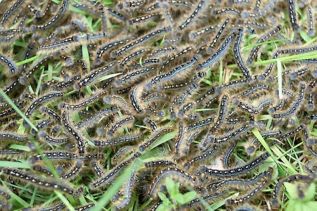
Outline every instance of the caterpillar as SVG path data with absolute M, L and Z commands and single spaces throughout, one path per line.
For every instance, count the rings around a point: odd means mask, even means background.
M 123 196 L 123 200 L 119 200 L 118 202 L 115 202 L 115 205 L 117 209 L 122 209 L 127 206 L 130 202 L 132 197 L 132 192 L 134 187 L 137 180 L 136 174 L 134 171 L 131 176 L 128 180 L 128 181 L 125 186 Z
M 214 124 L 211 128 L 211 130 L 215 130 L 218 129 L 220 125 L 224 122 L 226 116 L 228 103 L 229 99 L 229 96 L 227 95 L 223 95 L 220 101 L 219 109 L 217 119 Z
M 91 141 L 93 142 L 95 146 L 99 147 L 114 146 L 129 143 L 134 142 L 140 139 L 141 135 L 139 134 L 134 134 L 130 135 L 127 135 L 116 137 L 106 141 L 100 140 L 95 140 Z
M 277 208 L 279 207 L 279 200 L 281 192 L 282 187 L 284 183 L 285 182 L 302 181 L 306 182 L 310 182 L 314 179 L 310 177 L 312 176 L 307 175 L 295 174 L 279 180 L 277 184 L 275 186 L 273 191 L 272 202 L 272 207 Z
M 150 82 L 145 85 L 145 89 L 148 90 L 149 90 L 155 85 L 162 82 L 173 79 L 176 76 L 183 72 L 187 69 L 191 68 L 197 61 L 197 59 L 198 58 L 194 57 L 192 59 L 176 67 L 169 72 L 156 76 L 150 80 Z
M 183 22 L 181 24 L 179 27 L 180 30 L 184 30 L 185 28 L 189 26 L 189 24 L 193 22 L 193 21 L 203 9 L 204 7 L 207 3 L 206 1 L 202 0 L 200 0 L 197 5 L 196 7 L 188 18 Z
M 78 159 L 78 156 L 74 153 L 70 153 L 66 151 L 51 151 L 47 152 L 43 152 L 43 155 L 40 155 L 34 156 L 35 161 L 38 160 L 42 160 L 43 158 L 43 156 L 48 159 L 55 160 L 71 160 Z
M 176 167 L 168 167 L 160 171 L 158 175 L 154 179 L 149 189 L 149 193 L 148 194 L 153 196 L 156 190 L 159 185 L 160 181 L 164 180 L 162 179 L 164 178 L 175 175 L 185 179 L 191 183 L 195 183 L 196 178 L 190 175 L 186 172 Z
M 106 94 L 106 91 L 102 90 L 97 90 L 91 97 L 85 98 L 79 102 L 78 102 L 74 104 L 64 103 L 59 104 L 59 107 L 68 111 L 75 111 L 79 109 L 83 108 L 88 105 L 98 100 L 104 95 Z
M 257 56 L 258 52 L 261 47 L 261 45 L 260 44 L 268 40 L 275 35 L 281 31 L 282 27 L 281 25 L 277 25 L 271 30 L 266 33 L 259 38 L 256 43 L 257 46 L 253 47 L 250 52 L 249 56 L 246 63 L 250 65 L 254 60 Z
M 77 143 L 78 152 L 81 156 L 82 155 L 85 153 L 85 142 L 83 138 L 79 132 L 77 132 L 71 124 L 69 120 L 69 117 L 67 112 L 66 111 L 62 111 L 61 116 L 61 122 L 66 130 L 69 134 L 71 136 L 75 139 Z
M 224 136 L 215 137 L 211 134 L 208 134 L 208 135 L 205 139 L 201 141 L 199 145 L 201 149 L 205 149 L 210 143 L 219 144 L 226 143 L 231 140 L 242 134 L 247 132 L 253 128 L 254 127 L 254 123 L 252 122 L 250 122 L 244 125 L 243 125 L 237 129 L 232 131 L 227 134 L 223 135 Z
M 55 84 L 53 87 L 54 90 L 58 90 L 58 91 L 69 88 L 70 87 L 76 83 L 76 81 L 80 80 L 81 76 L 80 75 L 77 75 L 73 76 L 67 80 L 59 83 Z
M 105 53 L 111 49 L 112 49 L 121 45 L 125 44 L 130 40 L 127 38 L 125 39 L 117 40 L 110 42 L 107 43 L 102 45 L 97 49 L 95 61 L 98 63 L 100 62 L 101 58 L 102 58 L 104 53 Z
M 151 32 L 140 37 L 135 40 L 132 41 L 126 45 L 120 48 L 114 52 L 112 53 L 112 57 L 119 56 L 120 56 L 130 49 L 135 47 L 147 41 L 148 40 L 152 39 L 154 37 L 159 35 L 163 33 L 167 33 L 167 32 L 171 31 L 171 27 L 164 27 L 159 29 L 158 29 Z
M 81 206 L 75 208 L 75 211 L 83 211 L 90 210 L 90 208 L 92 208 L 96 205 L 94 203 L 91 203 Z
M 293 114 L 297 112 L 297 111 L 300 107 L 300 106 L 304 100 L 304 97 L 306 88 L 306 84 L 302 82 L 299 85 L 298 96 L 295 100 L 287 110 L 283 112 L 272 114 L 272 117 L 275 118 L 286 118 L 288 116 Z
M 291 26 L 293 30 L 293 31 L 297 31 L 299 28 L 299 27 L 297 19 L 296 8 L 295 1 L 293 0 L 288 0 L 288 12 L 291 24 Z
M 232 186 L 243 189 L 246 187 L 251 187 L 255 185 L 265 178 L 269 178 L 272 174 L 274 169 L 270 168 L 268 170 L 264 171 L 249 179 L 230 179 L 222 180 L 218 182 L 212 183 L 207 186 L 207 189 L 212 190 L 218 190 L 222 187 L 227 188 L 231 186 Z
M 211 147 L 211 148 L 206 150 L 201 154 L 193 158 L 189 161 L 184 164 L 185 169 L 189 169 L 193 164 L 199 161 L 205 160 L 206 159 L 211 156 L 214 156 L 216 153 L 218 149 L 217 147 Z
M 177 59 L 178 58 L 192 51 L 193 49 L 193 47 L 191 46 L 187 46 L 189 47 L 184 48 L 180 51 L 175 54 L 172 55 L 168 57 L 168 59 L 164 62 L 163 63 L 161 66 L 161 70 L 162 70 Z
M 147 14 L 143 15 L 133 18 L 129 19 L 128 22 L 131 25 L 138 25 L 152 19 L 156 20 L 155 19 L 159 17 L 160 17 L 160 13 L 154 13 L 150 14 Z
M 62 97 L 63 95 L 63 93 L 61 92 L 52 92 L 50 93 L 49 93 L 43 96 L 38 98 L 39 99 L 34 100 L 28 108 L 25 113 L 26 116 L 30 116 L 36 108 L 40 106 L 40 105 L 49 101 L 55 98 Z
M 233 143 L 231 143 L 226 150 L 223 157 L 223 165 L 226 169 L 227 168 L 230 166 L 230 158 L 233 152 L 236 147 L 237 143 L 235 142 Z
M 97 81 L 95 80 L 102 76 L 108 73 L 113 70 L 116 66 L 116 64 L 114 61 L 113 63 L 109 63 L 109 64 L 101 68 L 94 70 L 90 73 L 82 78 L 75 86 L 76 89 L 78 90 L 92 83 Z
M 115 85 L 119 86 L 132 83 L 136 81 L 137 79 L 141 79 L 143 77 L 147 74 L 153 72 L 154 72 L 155 68 L 153 67 L 143 67 L 145 68 L 136 69 L 138 70 L 131 71 L 124 75 L 120 77 L 115 81 Z
M 65 14 L 68 8 L 69 4 L 69 0 L 63 0 L 61 4 L 62 4 L 58 11 L 57 11 L 56 15 L 51 18 L 50 20 L 45 23 L 41 25 L 33 25 L 32 27 L 32 31 L 41 30 L 46 30 L 54 26 Z
M 122 59 L 119 63 L 119 66 L 122 67 L 126 66 L 131 60 L 139 57 L 146 52 L 150 50 L 149 49 L 145 49 L 143 48 L 138 50 L 137 50 L 133 52 L 127 56 Z
M 5 25 L 10 18 L 15 12 L 21 8 L 21 5 L 26 1 L 22 0 L 16 0 L 7 11 L 5 11 L 1 18 L 0 23 L 1 25 Z
M 122 169 L 128 165 L 135 159 L 140 156 L 140 153 L 136 153 L 131 157 L 122 162 L 115 167 L 109 172 L 105 175 L 104 175 L 98 179 L 94 181 L 89 185 L 91 189 L 96 189 L 96 188 L 104 186 L 110 183 Z
M 139 151 L 142 152 L 143 152 L 153 144 L 157 139 L 163 135 L 172 131 L 172 129 L 170 128 L 161 128 L 163 129 L 159 129 L 153 133 L 153 135 L 149 136 L 151 137 L 139 146 Z
M 14 75 L 13 74 L 17 73 L 18 69 L 17 66 L 14 61 L 10 58 L 0 54 L 0 61 L 7 65 L 9 69 L 10 73 L 10 74 Z
M 119 111 L 116 107 L 111 107 L 109 108 L 101 109 L 101 110 L 90 116 L 85 119 L 84 119 L 76 124 L 76 128 L 80 128 L 78 129 L 85 128 L 90 128 L 94 126 L 96 123 L 97 125 L 99 121 L 104 118 L 115 114 L 115 113 Z
M 314 12 L 312 7 L 308 6 L 307 9 L 307 26 L 308 32 L 307 32 L 309 36 L 314 36 L 315 32 L 315 19 Z
M 142 89 L 141 91 L 142 86 L 138 85 L 134 87 L 133 87 L 130 92 L 129 94 L 129 98 L 131 102 L 132 106 L 137 113 L 141 113 L 143 110 L 140 100 L 142 93 Z
M 156 160 L 154 161 L 149 161 L 144 163 L 144 166 L 147 168 L 154 168 L 166 166 L 173 166 L 177 165 L 172 161 L 168 160 Z
M 237 33 L 237 37 L 235 42 L 234 43 L 233 51 L 234 53 L 234 57 L 237 64 L 239 68 L 242 72 L 243 76 L 247 79 L 251 79 L 251 74 L 247 67 L 246 66 L 242 58 L 240 50 L 240 47 L 243 35 L 243 28 L 239 28 Z
M 190 34 L 188 35 L 190 40 L 192 41 L 203 35 L 204 35 L 213 31 L 217 28 L 219 27 L 216 25 L 209 25 L 209 26 L 202 28 L 196 31 L 192 31 L 188 33 Z
M 258 106 L 256 107 L 255 107 L 251 105 L 249 105 L 243 102 L 236 99 L 235 99 L 233 103 L 238 106 L 238 107 L 244 111 L 245 111 L 253 115 L 254 115 L 258 114 L 262 112 L 263 108 L 272 103 L 272 100 L 270 99 L 265 99 L 261 101 L 260 102 Z
M 151 128 L 152 131 L 156 131 L 157 129 L 157 125 L 154 121 L 149 118 L 145 117 L 143 120 L 143 123 L 150 128 Z
M 26 142 L 28 140 L 27 136 L 23 136 L 23 135 L 16 134 L 12 132 L 1 131 L 0 134 L 0 141 L 6 141 L 10 140 L 11 141 L 22 142 Z
M 231 169 L 224 170 L 212 169 L 206 167 L 202 167 L 199 171 L 199 174 L 204 174 L 204 173 L 211 176 L 224 177 L 229 177 L 241 175 L 247 173 L 258 166 L 263 162 L 269 157 L 269 153 L 266 152 L 266 153 L 261 154 L 261 155 L 252 161 L 243 166 Z
M 228 24 L 230 20 L 231 19 L 227 18 L 225 20 L 220 27 L 220 28 L 213 39 L 211 43 L 209 44 L 208 49 L 208 50 L 206 51 L 211 52 L 213 48 L 214 48 L 216 44 L 219 40 L 221 36 L 224 32 L 224 31 Z
M 260 191 L 266 186 L 270 183 L 270 180 L 272 176 L 272 171 L 271 174 L 267 175 L 267 178 L 266 176 L 255 189 L 251 191 L 244 195 L 234 199 L 230 199 L 228 200 L 228 204 L 240 204 L 250 199 L 251 198 Z
M 119 128 L 121 128 L 126 125 L 132 123 L 133 125 L 134 120 L 135 120 L 133 116 L 128 116 L 123 118 L 122 118 L 117 121 L 112 125 L 109 128 L 109 129 L 107 133 L 109 136 L 113 136 Z
M 62 175 L 61 174 L 61 179 L 65 179 L 68 180 L 72 179 L 77 176 L 80 172 L 83 166 L 83 161 L 81 160 L 76 161 L 76 164 L 67 172 Z
M 90 164 L 92 168 L 96 175 L 100 177 L 101 176 L 105 174 L 103 168 L 98 161 L 94 160 L 92 160 Z
M 200 70 L 209 67 L 215 63 L 221 58 L 223 57 L 228 50 L 230 45 L 233 40 L 233 37 L 236 35 L 233 33 L 231 33 L 223 42 L 214 54 L 206 60 L 199 64 L 197 69 Z
M 79 194 L 78 190 L 76 190 L 71 187 L 67 184 L 66 183 L 47 178 L 36 176 L 24 171 L 19 170 L 15 169 L 6 168 L 2 168 L 1 170 L 4 174 L 18 179 L 23 181 L 40 187 L 46 189 L 59 190 L 65 193 L 67 193 L 75 196 Z
M 53 110 L 47 107 L 43 106 L 39 108 L 40 112 L 45 113 L 57 121 L 58 123 L 61 122 L 61 117 Z

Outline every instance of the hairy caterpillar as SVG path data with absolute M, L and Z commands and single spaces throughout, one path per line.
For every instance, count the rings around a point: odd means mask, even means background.
M 61 191 L 75 196 L 79 194 L 81 192 L 77 192 L 80 190 L 76 190 L 71 187 L 67 184 L 66 183 L 51 179 L 37 176 L 31 174 L 27 172 L 15 169 L 6 168 L 2 168 L 1 171 L 5 174 L 23 181 L 40 187 L 46 189 L 60 190 Z
M 221 36 L 224 32 L 224 31 L 228 24 L 230 20 L 231 19 L 227 18 L 220 27 L 220 28 L 216 34 L 212 41 L 209 45 L 208 47 L 208 51 L 211 52 L 213 48 L 214 48 L 216 44 L 219 40 Z
M 155 68 L 153 67 L 143 67 L 145 68 L 136 69 L 138 70 L 131 71 L 124 75 L 118 78 L 115 82 L 115 84 L 119 86 L 132 83 L 133 82 L 135 82 L 135 80 L 140 79 L 145 76 L 145 75 L 149 73 L 154 72 Z
M 49 60 L 52 56 L 53 55 L 50 55 L 40 58 L 38 62 L 37 62 L 28 69 L 24 75 L 20 76 L 18 80 L 21 85 L 27 85 L 32 75 L 43 65 L 49 61 Z
M 308 8 L 307 6 L 307 24 L 308 34 L 309 36 L 313 36 L 315 33 L 315 18 L 313 8 L 309 6 Z
M 159 35 L 163 33 L 166 33 L 172 30 L 171 29 L 170 27 L 164 27 L 159 29 L 158 29 L 151 32 L 140 37 L 135 40 L 131 41 L 131 42 L 115 51 L 112 56 L 120 56 L 126 52 L 127 51 L 147 41 L 148 40 L 152 39 L 154 37 Z
M 266 152 L 266 153 L 261 154 L 261 155 L 252 161 L 243 166 L 231 169 L 224 170 L 212 169 L 206 167 L 202 167 L 199 172 L 199 174 L 204 174 L 204 173 L 211 176 L 224 177 L 228 177 L 241 175 L 247 173 L 258 166 L 263 162 L 269 157 L 269 153 Z
M 79 128 L 90 128 L 94 126 L 96 123 L 97 125 L 99 121 L 104 118 L 115 114 L 115 113 L 119 111 L 116 107 L 111 107 L 109 108 L 101 109 L 101 110 L 92 115 L 85 119 L 84 119 L 76 124 L 76 127 Z
M 62 175 L 61 174 L 61 179 L 66 179 L 68 180 L 73 178 L 77 176 L 81 170 L 83 166 L 83 161 L 81 160 L 76 161 L 76 164 L 67 172 Z
M 299 27 L 297 19 L 296 9 L 295 0 L 288 0 L 288 11 L 291 24 L 293 31 L 297 31 L 299 28 Z
M 126 66 L 131 60 L 139 57 L 146 52 L 150 50 L 149 49 L 145 49 L 143 48 L 138 50 L 137 50 L 133 52 L 127 56 L 122 59 L 119 63 L 119 66 L 122 67 Z
M 160 137 L 167 133 L 171 132 L 173 130 L 170 128 L 161 128 L 163 129 L 159 129 L 152 134 L 148 140 L 147 140 L 139 146 L 139 151 L 142 152 L 143 152 L 148 148 Z
M 302 82 L 299 85 L 298 96 L 295 100 L 287 110 L 283 112 L 272 114 L 272 117 L 275 118 L 286 118 L 288 116 L 293 114 L 297 112 L 297 111 L 300 107 L 300 106 L 304 100 L 304 97 L 306 88 L 306 84 Z
M 113 136 L 119 128 L 121 128 L 126 125 L 132 123 L 133 125 L 134 120 L 135 120 L 133 116 L 128 116 L 123 118 L 122 118 L 117 121 L 112 125 L 110 126 L 108 132 L 106 133 L 110 136 Z
M 77 143 L 78 152 L 81 156 L 82 155 L 85 153 L 85 142 L 83 138 L 79 132 L 77 132 L 71 124 L 69 120 L 69 115 L 66 111 L 62 111 L 61 116 L 61 122 L 66 130 L 69 134 L 70 135 L 74 138 Z
M 194 19 L 198 16 L 199 12 L 201 12 L 202 9 L 203 11 L 203 7 L 208 3 L 204 0 L 200 0 L 190 16 L 183 22 L 181 24 L 179 27 L 180 30 L 182 30 L 189 26 L 189 24 L 193 22 Z
M 154 121 L 149 118 L 148 119 L 147 117 L 143 119 L 143 123 L 150 128 L 151 128 L 152 132 L 153 131 L 157 130 L 157 125 Z
M 273 192 L 272 206 L 275 208 L 278 208 L 279 204 L 279 200 L 281 192 L 282 187 L 284 183 L 285 182 L 302 181 L 306 182 L 310 182 L 314 179 L 312 177 L 308 175 L 294 174 L 295 175 L 291 175 L 283 179 L 279 180 L 274 189 Z
M 185 55 L 186 54 L 187 54 L 193 50 L 193 47 L 191 46 L 187 46 L 189 47 L 184 48 L 180 51 L 175 54 L 172 55 L 168 57 L 166 61 L 164 62 L 163 63 L 160 68 L 163 69 L 173 62 L 178 58 L 181 56 Z
M 131 135 L 127 135 L 116 137 L 106 141 L 100 140 L 95 140 L 91 141 L 93 142 L 95 146 L 99 147 L 114 146 L 123 144 L 128 143 L 134 142 L 140 139 L 141 135 L 139 134 L 133 134 Z
M 101 176 L 105 174 L 103 168 L 98 161 L 94 160 L 92 160 L 90 164 L 95 174 L 100 177 Z
M 104 95 L 106 94 L 106 91 L 102 90 L 97 90 L 91 97 L 85 98 L 79 102 L 78 102 L 74 104 L 64 103 L 64 102 L 59 105 L 59 107 L 68 111 L 74 111 L 83 108 L 88 105 L 98 100 Z
M 219 127 L 224 121 L 226 116 L 227 110 L 228 105 L 229 97 L 228 95 L 223 95 L 220 101 L 218 114 L 217 119 L 211 129 L 211 130 L 215 130 L 219 128 Z
M 153 181 L 149 189 L 149 195 L 153 195 L 157 189 L 161 180 L 162 181 L 163 177 L 164 178 L 175 175 L 180 176 L 180 177 L 185 179 L 191 183 L 195 183 L 195 177 L 194 177 L 190 175 L 184 171 L 176 167 L 168 167 L 160 171 L 156 178 Z
M 269 31 L 265 34 L 263 35 L 257 40 L 256 45 L 258 45 L 253 48 L 252 48 L 246 63 L 249 64 L 251 64 L 257 56 L 258 52 L 261 47 L 261 45 L 260 44 L 268 40 L 275 35 L 281 31 L 282 27 L 281 25 L 277 25 L 277 26 L 273 28 L 273 29 Z
M 237 37 L 235 42 L 234 45 L 233 49 L 234 55 L 235 60 L 238 66 L 242 72 L 243 76 L 247 79 L 251 79 L 251 74 L 247 67 L 246 66 L 242 58 L 241 52 L 240 51 L 240 47 L 243 35 L 243 28 L 239 28 L 237 33 Z
M 5 25 L 10 18 L 17 10 L 21 8 L 21 5 L 26 1 L 22 0 L 16 0 L 7 11 L 5 11 L 4 15 L 3 13 L 0 21 L 1 26 L 2 25 Z
M 87 75 L 82 78 L 75 86 L 76 89 L 81 89 L 81 88 L 93 83 L 94 82 L 100 77 L 108 73 L 113 70 L 116 66 L 116 64 L 114 61 L 113 63 L 109 63 L 109 64 L 103 67 L 93 71 Z
M 136 112 L 141 113 L 143 110 L 140 100 L 141 96 L 139 95 L 142 95 L 142 90 L 140 89 L 144 87 L 138 85 L 138 86 L 133 87 L 130 92 L 129 94 L 129 98 L 131 102 L 132 106 Z
M 237 129 L 229 132 L 229 133 L 222 136 L 216 137 L 211 134 L 207 134 L 209 135 L 203 140 L 199 143 L 200 148 L 204 149 L 210 144 L 219 144 L 226 143 L 240 135 L 247 132 L 253 128 L 254 127 L 254 123 L 252 122 L 246 123 L 248 124 L 243 125 Z
M 194 40 L 201 36 L 211 32 L 215 30 L 215 29 L 219 27 L 216 25 L 209 25 L 209 26 L 202 28 L 196 31 L 193 31 L 189 32 L 189 38 L 190 40 Z
M 119 46 L 120 45 L 126 44 L 129 40 L 130 39 L 120 39 L 122 40 L 118 40 L 114 41 L 101 45 L 98 49 L 96 53 L 96 59 L 95 59 L 97 62 L 98 63 L 101 59 L 104 53 L 111 49 L 112 49 Z
M 204 160 L 211 156 L 215 155 L 218 149 L 217 147 L 211 147 L 211 148 L 206 150 L 201 154 L 193 158 L 184 164 L 185 169 L 189 169 L 194 163 Z
M 75 208 L 75 211 L 83 211 L 90 210 L 90 208 L 92 208 L 96 205 L 93 203 L 89 203 L 91 204 L 88 204 L 81 206 Z
M 61 92 L 53 92 L 49 93 L 41 97 L 40 97 L 33 101 L 26 111 L 25 114 L 26 116 L 30 116 L 36 108 L 40 106 L 40 105 L 49 101 L 55 98 L 62 97 L 63 95 L 63 93 Z
M 127 206 L 130 202 L 132 197 L 132 191 L 134 187 L 136 182 L 137 182 L 137 177 L 135 172 L 133 172 L 131 176 L 128 180 L 128 181 L 125 185 L 123 196 L 123 200 L 116 201 L 115 204 L 116 208 L 118 209 L 122 209 Z
M 270 180 L 272 176 L 272 172 L 264 178 L 263 179 L 257 187 L 253 190 L 252 190 L 246 194 L 237 198 L 233 199 L 229 199 L 228 202 L 230 204 L 240 204 L 250 199 L 251 198 L 260 191 L 266 186 L 270 183 Z
M 234 104 L 238 106 L 241 109 L 249 113 L 255 115 L 253 114 L 258 114 L 262 112 L 263 108 L 272 103 L 272 100 L 270 99 L 265 99 L 261 101 L 260 102 L 258 106 L 256 107 L 255 107 L 251 105 L 249 105 L 243 102 L 236 99 L 234 100 Z
M 12 59 L 3 55 L 0 55 L 0 61 L 7 65 L 9 69 L 10 73 L 11 74 L 15 74 L 18 70 L 17 66 L 16 65 Z
M 227 188 L 231 186 L 232 186 L 243 189 L 246 187 L 250 187 L 255 185 L 259 182 L 265 178 L 270 177 L 274 169 L 270 168 L 266 171 L 264 171 L 253 177 L 249 179 L 230 179 L 222 180 L 218 182 L 213 183 L 207 186 L 207 189 L 211 189 L 216 190 L 220 189 L 222 187 Z
M 90 188 L 95 189 L 99 187 L 105 186 L 106 185 L 110 183 L 117 175 L 122 169 L 128 165 L 135 159 L 140 156 L 140 153 L 135 153 L 133 156 L 127 159 L 119 164 L 115 167 L 109 172 L 105 175 L 94 181 L 90 184 Z
M 57 11 L 56 15 L 51 18 L 50 20 L 45 23 L 41 25 L 36 25 L 32 26 L 32 29 L 35 30 L 46 30 L 54 26 L 65 14 L 68 8 L 69 4 L 69 0 L 63 0 L 61 4 L 62 4 L 58 11 Z
M 235 148 L 236 148 L 237 142 L 233 142 L 235 143 L 231 143 L 226 150 L 223 157 L 223 165 L 226 169 L 227 168 L 230 166 L 230 158 Z
M 187 69 L 191 68 L 197 61 L 197 59 L 198 58 L 194 57 L 192 59 L 178 66 L 177 66 L 169 72 L 156 76 L 150 80 L 150 82 L 145 85 L 145 89 L 148 90 L 149 90 L 155 85 L 162 82 L 173 79 L 173 78 L 183 72 Z
M 199 64 L 198 70 L 200 70 L 209 67 L 215 63 L 221 58 L 223 57 L 228 50 L 230 45 L 233 40 L 233 37 L 236 35 L 233 33 L 231 33 L 223 42 L 214 54 L 206 60 Z
M 26 142 L 28 138 L 25 136 L 17 134 L 11 132 L 1 131 L 0 134 L 0 141 L 7 141 L 7 140 L 19 142 Z
M 149 20 L 154 19 L 160 16 L 160 13 L 154 13 L 150 14 L 147 14 L 143 15 L 133 18 L 129 19 L 128 22 L 131 25 L 137 25 L 141 23 L 143 23 Z
M 187 127 L 188 130 L 195 130 L 205 126 L 213 123 L 213 119 L 215 118 L 210 117 L 208 118 L 207 118 L 198 122 L 192 124 Z

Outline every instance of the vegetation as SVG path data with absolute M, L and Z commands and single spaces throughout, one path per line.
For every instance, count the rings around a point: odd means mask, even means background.
M 316 210 L 317 124 L 317 54 L 315 12 L 317 5 L 315 1 L 293 0 L 230 0 L 226 1 L 186 0 L 157 1 L 67 0 L 2 0 L 0 4 L 0 168 L 0 210 L 171 210 Z

